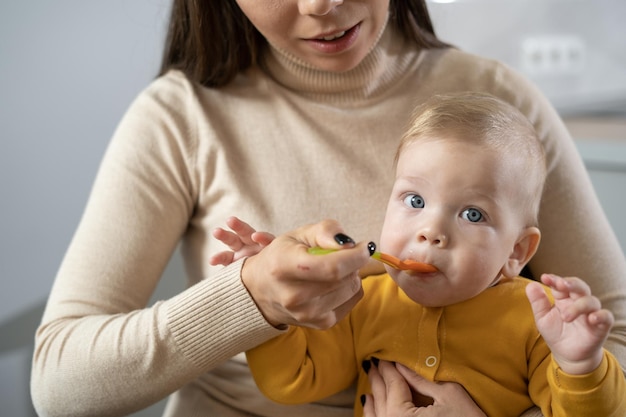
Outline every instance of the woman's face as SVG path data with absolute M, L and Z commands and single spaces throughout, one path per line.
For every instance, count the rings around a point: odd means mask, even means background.
M 236 0 L 242 11 L 270 44 L 291 54 L 317 68 L 328 71 L 339 72 L 347 71 L 358 65 L 372 48 L 385 24 L 387 19 L 390 0 Z

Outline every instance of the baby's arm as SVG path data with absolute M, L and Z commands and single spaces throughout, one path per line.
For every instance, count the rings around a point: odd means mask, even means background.
M 272 242 L 275 236 L 267 232 L 258 232 L 252 227 L 235 216 L 227 218 L 226 223 L 230 230 L 219 227 L 213 231 L 213 236 L 220 241 L 229 247 L 230 250 L 217 253 L 211 257 L 209 261 L 211 265 L 228 265 L 244 257 L 254 255 Z
M 592 372 L 601 364 L 603 357 L 603 345 L 614 322 L 614 318 L 611 312 L 602 308 L 599 300 L 591 294 L 589 287 L 585 282 L 578 278 L 565 278 L 548 274 L 543 274 L 541 280 L 544 284 L 551 288 L 555 304 L 551 304 L 543 288 L 537 283 L 530 283 L 525 290 L 533 310 L 537 327 L 550 349 L 554 359 L 563 372 L 573 375 L 580 375 Z
M 349 317 L 347 317 L 328 330 L 318 330 L 301 327 L 291 326 L 287 332 L 264 343 L 246 352 L 248 363 L 256 384 L 263 394 L 275 402 L 286 404 L 302 404 L 320 400 L 346 389 L 355 381 L 360 365 L 355 358 L 352 334 Z

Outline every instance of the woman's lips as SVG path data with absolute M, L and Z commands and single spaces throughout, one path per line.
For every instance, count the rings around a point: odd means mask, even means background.
M 350 48 L 356 41 L 358 37 L 360 28 L 360 23 L 347 30 L 338 32 L 329 35 L 321 36 L 318 38 L 305 40 L 309 45 L 312 48 L 319 52 L 330 54 L 334 54 L 342 52 Z

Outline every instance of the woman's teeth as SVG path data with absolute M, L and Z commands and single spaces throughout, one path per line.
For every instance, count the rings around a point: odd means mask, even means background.
M 345 35 L 346 32 L 344 31 L 341 32 L 336 34 L 335 35 L 323 37 L 323 40 L 327 41 L 331 41 L 335 39 L 339 38 Z

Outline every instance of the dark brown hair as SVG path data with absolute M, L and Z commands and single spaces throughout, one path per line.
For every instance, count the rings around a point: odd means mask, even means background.
M 242 12 L 235 0 L 174 0 L 159 74 L 162 75 L 171 69 L 180 69 L 192 80 L 209 87 L 219 87 L 227 84 L 240 72 L 255 64 L 266 41 Z M 450 46 L 436 38 L 425 0 L 390 0 L 390 19 L 405 37 L 415 42 L 419 48 L 440 48 Z

